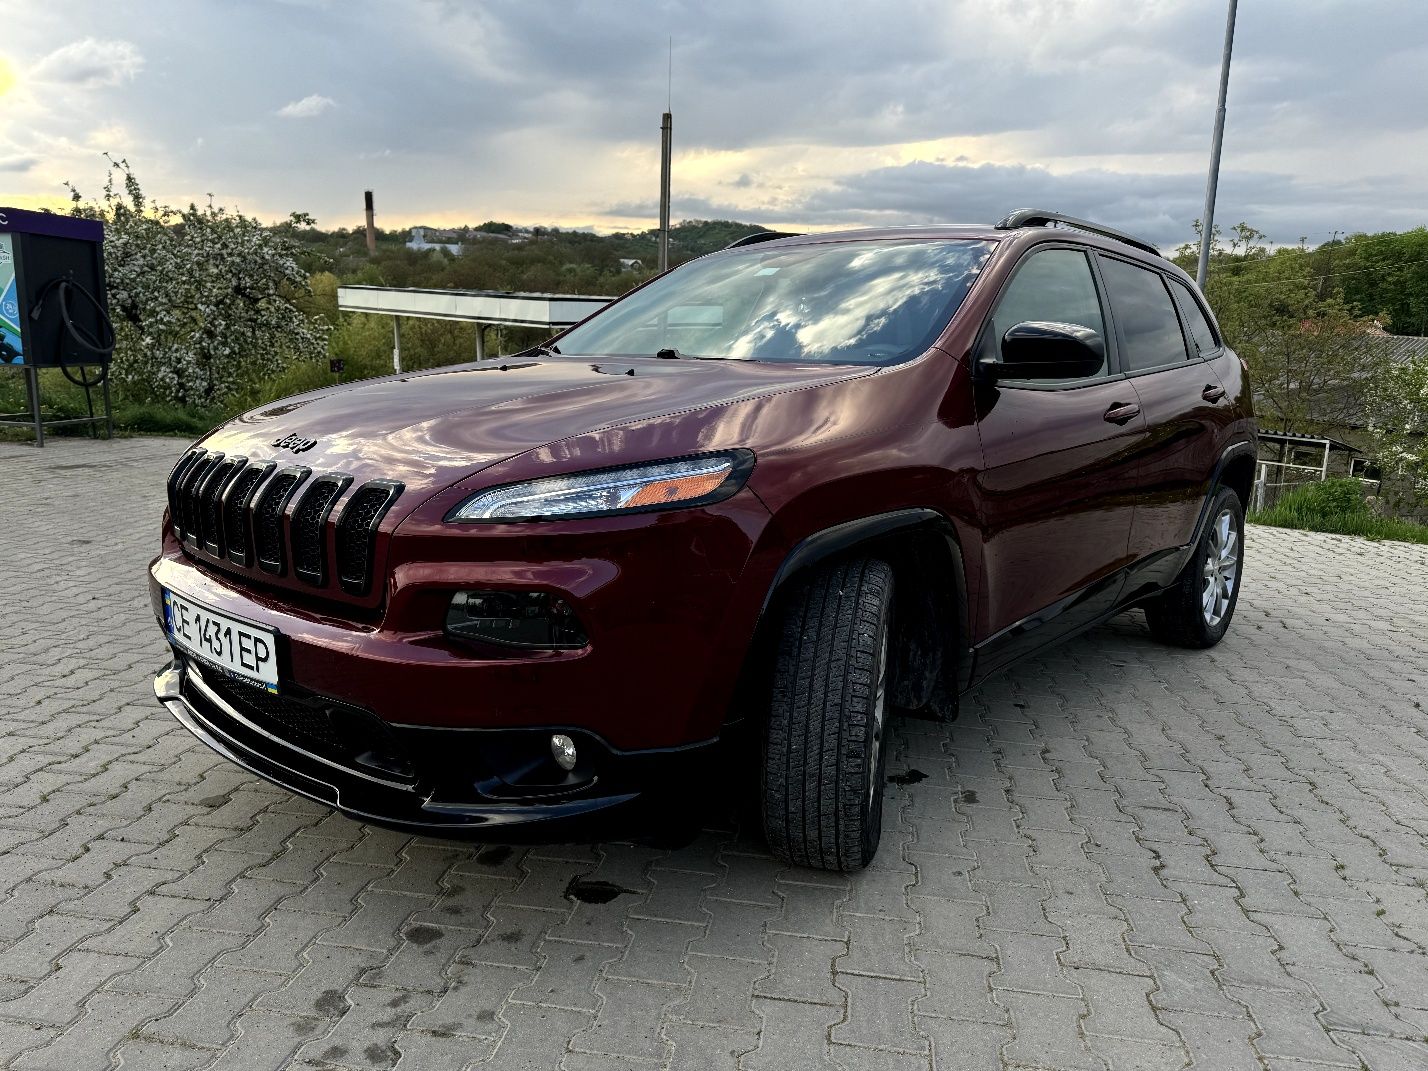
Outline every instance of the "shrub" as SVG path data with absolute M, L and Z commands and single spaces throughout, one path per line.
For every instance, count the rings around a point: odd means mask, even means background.
M 310 293 L 308 276 L 299 263 L 302 247 L 289 233 L 222 207 L 192 205 L 181 211 L 148 200 L 125 160 L 113 161 L 101 199 L 88 203 L 72 185 L 73 214 L 101 219 L 106 225 L 105 260 L 110 306 L 117 339 L 112 374 L 132 395 L 184 407 L 210 409 L 223 405 L 243 387 L 326 352 L 327 320 L 305 315 L 295 301 Z M 296 213 L 290 222 L 295 227 L 312 221 Z
M 1428 525 L 1374 515 L 1365 499 L 1363 485 L 1355 479 L 1335 479 L 1306 484 L 1283 495 L 1272 508 L 1254 513 L 1249 518 L 1252 522 L 1277 527 L 1360 536 L 1375 540 L 1386 539 L 1428 544 Z

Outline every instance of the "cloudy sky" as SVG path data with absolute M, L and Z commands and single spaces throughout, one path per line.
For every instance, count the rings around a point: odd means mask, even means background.
M 151 194 L 176 202 L 208 195 L 266 219 L 305 209 L 327 227 L 359 223 L 362 189 L 372 187 L 383 226 L 507 221 L 618 229 L 650 227 L 656 214 L 658 123 L 666 102 L 668 41 L 673 36 L 674 216 L 737 219 L 788 227 L 993 220 L 1013 206 L 1054 207 L 1131 229 L 1168 245 L 1185 239 L 1200 212 L 1224 24 L 1225 0 L 412 0 L 252 0 L 242 3 L 165 0 L 0 0 L 0 204 L 59 205 L 65 179 L 92 193 L 104 180 L 103 151 L 127 157 Z M 1325 241 L 1333 231 L 1401 229 L 1428 223 L 1428 0 L 1241 0 L 1217 219 L 1250 221 L 1278 241 Z

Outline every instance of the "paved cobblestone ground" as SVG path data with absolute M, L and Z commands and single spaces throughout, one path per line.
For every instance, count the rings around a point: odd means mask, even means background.
M 896 740 L 899 784 L 888 786 L 889 829 L 876 867 L 851 879 L 779 866 L 754 837 L 716 829 L 674 852 L 626 844 L 522 849 L 466 847 L 367 828 L 250 777 L 202 748 L 153 703 L 149 680 L 165 655 L 142 582 L 177 441 L 57 442 L 45 450 L 0 443 L 0 1054 L 0 1066 L 30 1069 L 366 1068 L 609 1071 L 616 1069 L 1178 1069 L 1428 1068 L 1428 1031 L 1428 549 L 1261 529 L 1249 533 L 1249 574 L 1231 637 L 1210 654 L 1159 648 L 1134 614 L 1002 676 L 972 696 L 956 724 L 907 723 Z M 603 906 L 565 899 L 570 878 L 584 875 L 628 890 Z

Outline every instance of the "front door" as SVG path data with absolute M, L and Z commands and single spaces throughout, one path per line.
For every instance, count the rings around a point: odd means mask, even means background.
M 1108 363 L 1094 376 L 1071 382 L 981 384 L 977 389 L 977 417 L 985 463 L 976 483 L 985 524 L 978 671 L 989 670 L 1084 625 L 1114 606 L 1123 580 L 1120 570 L 1130 561 L 1129 542 L 1146 427 L 1133 386 L 1119 372 L 1096 281 L 1086 251 L 1070 247 L 1033 250 L 1016 269 L 981 335 L 977 357 L 995 356 L 1006 329 L 1025 320 L 1076 324 L 1094 329 L 1107 341 Z

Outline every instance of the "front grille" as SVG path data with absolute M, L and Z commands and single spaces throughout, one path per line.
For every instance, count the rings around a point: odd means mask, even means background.
M 286 565 L 285 543 L 283 531 L 283 517 L 286 506 L 296 489 L 309 473 L 307 469 L 288 469 L 279 472 L 269 483 L 261 495 L 254 513 L 254 535 L 258 565 L 266 571 L 278 574 L 284 573 Z
M 199 489 L 209 473 L 223 458 L 223 453 L 206 454 L 197 460 L 184 472 L 179 489 L 182 520 L 182 537 L 185 542 L 197 542 L 199 538 L 201 515 Z
M 377 479 L 357 487 L 338 514 L 339 505 L 354 481 L 344 474 L 321 474 L 309 481 L 312 471 L 299 465 L 279 469 L 273 461 L 253 461 L 196 448 L 186 452 L 170 473 L 167 487 L 171 527 L 187 553 L 203 561 L 207 555 L 222 564 L 282 576 L 291 568 L 294 575 L 310 586 L 331 590 L 335 573 L 338 587 L 349 595 L 364 596 L 372 590 L 377 528 L 404 488 L 400 483 Z M 329 527 L 335 527 L 336 562 L 330 566 L 328 559 Z M 333 525 L 334 513 L 341 518 Z
M 310 753 L 366 774 L 387 779 L 412 780 L 414 770 L 410 757 L 387 725 L 368 710 L 312 695 L 291 696 L 275 695 L 262 688 L 207 668 L 198 671 L 190 662 L 185 675 L 197 674 L 208 689 L 243 718 L 270 735 Z
M 225 541 L 229 560 L 239 566 L 248 567 L 252 565 L 252 543 L 248 520 L 249 509 L 255 489 L 274 467 L 272 462 L 250 464 L 232 480 L 225 492 L 223 510 Z
M 403 484 L 390 481 L 371 481 L 355 493 L 346 506 L 338 523 L 336 535 L 337 571 L 343 589 L 354 595 L 365 595 L 370 585 L 373 554 L 377 528 L 386 512 L 403 490 Z
M 203 480 L 198 491 L 200 520 L 199 541 L 208 552 L 222 557 L 225 553 L 221 496 L 231 478 L 245 463 L 245 458 L 227 458 L 214 465 Z
M 351 478 L 346 476 L 323 476 L 314 481 L 297 506 L 292 519 L 293 571 L 302 579 L 313 585 L 322 586 L 326 578 L 326 523 L 335 502 L 351 482 Z

